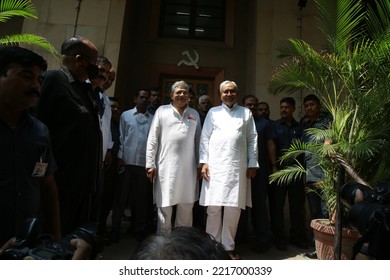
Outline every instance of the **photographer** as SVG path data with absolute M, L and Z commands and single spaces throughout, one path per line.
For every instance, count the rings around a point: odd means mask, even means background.
M 98 235 L 94 224 L 87 224 L 83 226 L 75 228 L 72 232 L 57 240 L 50 234 L 41 231 L 41 227 L 37 218 L 26 218 L 23 223 L 18 224 L 18 228 L 16 232 L 16 236 L 7 241 L 0 249 L 0 260 L 22 260 L 26 259 L 47 260 L 67 260 L 98 259 L 104 247 L 104 243 L 102 237 Z
M 80 238 L 70 239 L 70 244 L 75 248 L 76 248 L 73 254 L 72 260 L 84 260 L 89 259 L 91 254 L 92 248 L 90 244 L 88 243 L 83 239 Z M 16 241 L 15 237 L 7 241 L 0 249 L 0 257 L 3 253 L 3 252 L 15 246 Z M 34 259 L 34 258 L 28 255 L 23 259 Z
M 343 203 L 349 206 L 349 210 L 347 218 L 348 224 L 357 230 L 361 236 L 353 248 L 353 260 L 360 251 L 372 258 L 382 260 L 388 260 L 390 257 L 390 183 L 386 182 L 382 182 L 376 185 L 373 189 L 367 184 L 363 184 L 355 182 L 349 182 L 343 186 L 340 196 Z M 367 248 L 363 244 L 368 244 Z
M 0 163 L 0 218 L 1 222 L 0 239 L 0 244 L 11 245 L 7 241 L 17 235 L 18 228 L 24 225 L 24 221 L 28 218 L 40 217 L 46 227 L 45 231 L 53 235 L 55 239 L 60 239 L 60 227 L 57 188 L 53 174 L 56 166 L 53 158 L 48 129 L 45 125 L 29 113 L 39 95 L 41 87 L 42 72 L 46 70 L 48 64 L 41 56 L 29 50 L 18 47 L 0 47 L 0 154 L 2 155 Z

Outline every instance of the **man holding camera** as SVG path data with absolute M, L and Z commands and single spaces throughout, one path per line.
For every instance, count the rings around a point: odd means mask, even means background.
M 70 240 L 70 245 L 74 247 L 76 249 L 73 253 L 72 260 L 84 260 L 89 259 L 91 254 L 92 248 L 90 244 L 88 242 L 81 238 L 75 238 Z M 12 248 L 16 246 L 17 246 L 17 241 L 15 237 L 7 241 L 0 249 L 0 258 L 3 253 Z M 28 254 L 22 259 L 26 260 L 31 259 L 29 260 L 36 259 Z
M 1 175 L 0 180 L 0 219 L 2 223 L 0 234 L 0 244 L 4 244 L 11 238 L 17 235 L 18 226 L 23 224 L 26 218 L 40 217 L 47 226 L 47 232 L 51 233 L 56 239 L 60 239 L 60 227 L 57 188 L 53 174 L 56 167 L 52 153 L 48 129 L 45 125 L 30 114 L 29 109 L 34 105 L 40 93 L 42 73 L 47 67 L 46 61 L 39 55 L 29 50 L 17 47 L 1 47 L 0 52 L 0 151 L 2 157 L 0 164 Z

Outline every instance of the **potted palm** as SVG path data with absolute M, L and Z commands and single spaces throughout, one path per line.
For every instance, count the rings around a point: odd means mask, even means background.
M 389 179 L 389 145 L 390 125 L 387 120 L 390 88 L 389 78 L 390 68 L 390 4 L 389 0 L 363 1 L 338 0 L 334 1 L 322 0 L 314 0 L 319 10 L 318 26 L 327 39 L 327 46 L 319 51 L 303 40 L 291 39 L 279 48 L 280 56 L 285 61 L 275 70 L 270 83 L 270 91 L 274 94 L 302 91 L 313 93 L 321 100 L 322 105 L 332 116 L 332 123 L 325 130 L 312 128 L 307 131 L 315 141 L 311 143 L 295 142 L 285 154 L 281 160 L 295 159 L 302 154 L 314 154 L 318 159 L 318 163 L 326 176 L 317 185 L 331 215 L 335 213 L 339 182 L 355 181 L 368 185 L 374 185 L 378 182 Z M 295 165 L 290 166 L 271 175 L 271 180 L 281 184 L 305 175 L 305 167 L 297 161 Z M 340 216 L 330 215 L 334 218 L 329 220 L 330 226 L 340 221 Z M 340 170 L 348 171 L 340 173 Z

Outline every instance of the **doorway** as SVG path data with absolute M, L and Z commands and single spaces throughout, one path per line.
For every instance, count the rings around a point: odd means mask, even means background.
M 172 84 L 177 81 L 182 80 L 189 84 L 190 88 L 195 93 L 195 97 L 198 98 L 205 93 L 211 97 L 213 106 L 220 105 L 220 101 L 218 92 L 219 90 L 219 85 L 224 79 L 224 68 L 202 67 L 200 69 L 196 69 L 189 67 L 183 67 L 175 65 L 160 64 L 156 64 L 152 66 L 151 71 L 150 84 L 159 86 L 162 92 L 164 104 L 170 103 L 170 98 L 169 96 Z

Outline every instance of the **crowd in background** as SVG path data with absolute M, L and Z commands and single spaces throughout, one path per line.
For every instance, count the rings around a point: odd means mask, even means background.
M 329 120 L 322 116 L 319 99 L 312 94 L 304 98 L 305 119 L 299 120 L 294 119 L 295 101 L 291 96 L 280 99 L 280 119 L 270 120 L 270 108 L 266 102 L 260 102 L 256 96 L 238 92 L 240 87 L 233 81 L 228 80 L 221 83 L 219 89 L 220 102 L 207 95 L 197 96 L 185 81 L 178 81 L 171 86 L 170 104 L 162 104 L 163 97 L 159 88 L 154 86 L 139 89 L 129 103 L 130 110 L 122 112 L 122 106 L 117 98 L 107 96 L 106 92 L 115 81 L 116 71 L 109 58 L 100 55 L 92 42 L 80 36 L 74 36 L 65 40 L 61 47 L 62 63 L 58 70 L 48 70 L 43 58 L 34 53 L 18 47 L 1 47 L 0 52 L 1 77 L 0 92 L 0 146 L 6 158 L 0 179 L 0 215 L 5 224 L 0 231 L 0 243 L 5 244 L 20 233 L 21 226 L 27 219 L 39 217 L 42 231 L 50 233 L 58 239 L 87 224 L 95 224 L 97 234 L 107 243 L 120 241 L 123 219 L 130 219 L 129 230 L 140 243 L 151 235 L 169 236 L 173 228 L 194 227 L 206 232 L 224 248 L 231 259 L 239 259 L 235 246 L 252 234 L 256 241 L 254 251 L 265 254 L 273 244 L 280 250 L 286 250 L 289 243 L 305 249 L 312 244 L 306 225 L 305 197 L 307 197 L 312 218 L 325 217 L 326 213 L 319 195 L 314 192 L 305 193 L 305 189 L 315 189 L 315 183 L 324 176 L 316 167 L 315 159 L 301 158 L 309 171 L 305 179 L 295 181 L 285 186 L 269 183 L 269 174 L 288 166 L 288 162 L 281 163 L 279 159 L 294 140 L 313 141 L 305 131 L 309 127 L 325 128 Z M 286 197 L 289 205 L 290 227 L 288 234 L 285 224 L 284 210 Z M 130 210 L 131 217 L 124 216 L 125 210 Z M 112 222 L 107 224 L 111 212 Z

